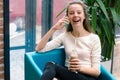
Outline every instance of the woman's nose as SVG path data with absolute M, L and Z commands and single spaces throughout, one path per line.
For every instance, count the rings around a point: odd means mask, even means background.
M 78 14 L 76 13 L 74 13 L 74 16 L 78 16 Z

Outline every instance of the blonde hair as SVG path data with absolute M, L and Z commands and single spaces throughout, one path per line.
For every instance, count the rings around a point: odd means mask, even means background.
M 80 0 L 78 1 L 73 1 L 68 4 L 66 8 L 67 9 L 66 12 L 66 16 L 68 16 L 68 10 L 69 6 L 73 4 L 77 4 L 81 5 L 84 11 L 85 19 L 83 22 L 84 29 L 88 31 L 88 32 L 92 32 L 91 28 L 90 23 L 87 12 L 87 5 L 81 1 Z M 67 32 L 72 32 L 73 30 L 71 23 L 70 22 L 67 28 Z

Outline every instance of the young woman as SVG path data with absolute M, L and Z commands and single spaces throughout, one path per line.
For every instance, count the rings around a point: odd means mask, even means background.
M 91 29 L 87 15 L 86 6 L 83 2 L 78 1 L 76 2 L 71 2 L 67 7 L 66 16 L 65 16 L 61 19 L 53 26 L 51 28 L 47 33 L 41 40 L 36 47 L 36 51 L 46 51 L 51 50 L 60 46 L 61 46 L 61 43 L 64 46 L 66 54 L 65 66 L 61 66 L 56 64 L 52 62 L 49 62 L 46 64 L 44 72 L 40 80 L 53 80 L 54 76 L 55 77 L 61 80 L 96 80 L 97 78 L 100 74 L 100 63 L 101 45 L 100 40 L 97 34 L 92 33 Z M 63 29 L 66 24 L 68 24 L 66 31 L 59 36 L 52 40 L 48 42 L 48 41 L 56 30 L 60 30 Z M 71 59 L 71 54 L 73 55 L 77 54 L 77 58 L 73 57 Z

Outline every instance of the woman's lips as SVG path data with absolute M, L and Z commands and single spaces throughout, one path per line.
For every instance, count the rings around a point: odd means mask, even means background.
M 71 21 L 76 22 L 80 22 L 80 19 L 74 19 Z

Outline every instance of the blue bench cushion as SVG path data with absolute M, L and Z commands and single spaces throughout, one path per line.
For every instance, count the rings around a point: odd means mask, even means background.
M 58 64 L 63 65 L 64 65 L 65 59 L 65 53 L 64 48 L 58 48 L 60 49 L 55 49 L 50 51 L 44 52 L 39 53 L 34 51 L 35 52 L 31 52 L 25 53 L 25 63 L 24 61 L 25 65 L 25 80 L 40 80 L 40 78 L 43 72 L 46 62 L 52 61 Z M 101 73 L 98 79 L 99 80 L 116 80 L 114 76 L 101 64 Z

